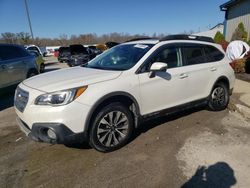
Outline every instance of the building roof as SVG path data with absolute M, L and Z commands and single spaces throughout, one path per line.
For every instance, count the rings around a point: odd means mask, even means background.
M 228 9 L 229 8 L 233 6 L 239 2 L 243 0 L 231 0 L 221 5 L 220 6 L 221 11 L 227 11 Z
M 218 31 L 222 33 L 223 33 L 224 27 L 225 26 L 221 23 L 220 23 L 216 25 L 210 29 L 206 31 L 198 32 L 200 33 L 196 33 L 193 35 L 204 36 L 214 38 L 214 37 Z

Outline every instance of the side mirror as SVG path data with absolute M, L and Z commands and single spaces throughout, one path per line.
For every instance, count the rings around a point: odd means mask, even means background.
M 151 78 L 155 77 L 155 72 L 166 72 L 166 71 L 168 67 L 169 66 L 165 63 L 160 62 L 156 62 L 151 65 L 150 70 L 149 77 Z

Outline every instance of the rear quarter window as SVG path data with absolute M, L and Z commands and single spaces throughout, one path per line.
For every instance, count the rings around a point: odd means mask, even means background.
M 207 60 L 207 62 L 214 62 L 219 61 L 223 59 L 225 55 L 219 50 L 216 48 L 212 46 L 204 46 L 205 55 Z

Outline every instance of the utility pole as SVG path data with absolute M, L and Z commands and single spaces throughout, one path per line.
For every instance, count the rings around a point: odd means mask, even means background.
M 27 1 L 28 0 L 24 0 L 26 9 L 27 16 L 29 24 L 30 31 L 32 39 L 33 41 L 34 38 L 32 29 L 30 17 L 29 12 Z

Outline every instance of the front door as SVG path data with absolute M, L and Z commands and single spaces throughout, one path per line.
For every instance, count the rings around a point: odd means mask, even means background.
M 180 51 L 178 47 L 165 46 L 167 47 L 161 47 L 147 62 L 142 69 L 142 73 L 139 74 L 140 90 L 140 95 L 141 111 L 142 115 L 144 115 L 152 113 L 175 106 L 185 103 L 187 98 L 185 91 L 188 81 L 188 76 L 181 70 L 183 69 L 182 65 L 182 61 Z M 150 66 L 155 62 L 162 62 L 168 64 L 168 68 L 166 72 L 156 72 L 155 77 L 151 78 L 149 76 L 149 72 Z

